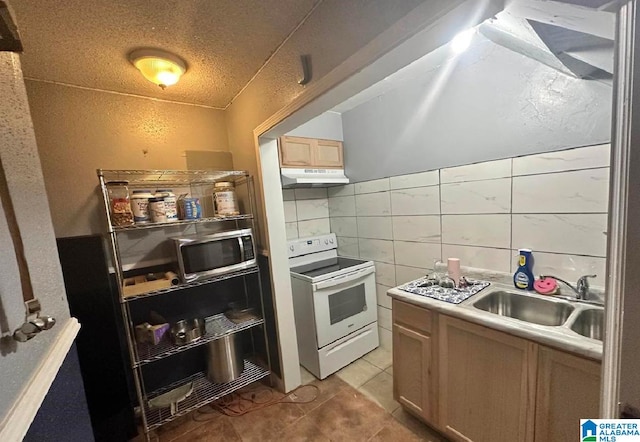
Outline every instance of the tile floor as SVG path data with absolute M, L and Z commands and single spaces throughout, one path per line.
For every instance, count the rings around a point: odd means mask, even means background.
M 321 382 L 301 366 L 302 383 L 316 385 L 319 390 L 318 397 L 312 402 L 304 404 L 277 404 L 237 417 L 230 417 L 206 407 L 200 410 L 210 412 L 205 414 L 198 411 L 182 417 L 158 429 L 152 438 L 153 442 L 220 441 L 417 441 L 444 442 L 444 438 L 404 411 L 393 398 L 391 353 L 385 349 L 378 348 Z M 313 394 L 311 389 L 299 391 L 294 399 L 304 401 L 306 395 Z M 136 441 L 145 439 L 139 436 Z

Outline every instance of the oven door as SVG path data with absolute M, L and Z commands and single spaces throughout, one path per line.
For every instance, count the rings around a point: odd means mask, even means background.
M 377 315 L 375 281 L 375 267 L 369 267 L 351 272 L 317 283 L 313 284 L 313 300 L 315 313 L 318 348 L 321 348 L 363 327 L 376 321 Z

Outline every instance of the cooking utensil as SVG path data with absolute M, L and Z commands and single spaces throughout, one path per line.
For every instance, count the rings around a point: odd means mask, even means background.
M 170 332 L 172 340 L 175 345 L 183 345 L 200 339 L 205 333 L 205 325 L 204 320 L 197 318 L 196 319 L 186 320 L 181 320 L 175 323 L 171 328 Z
M 181 386 L 160 395 L 148 401 L 149 408 L 163 408 L 170 406 L 171 415 L 175 414 L 177 410 L 177 404 L 191 395 L 193 391 L 193 382 Z

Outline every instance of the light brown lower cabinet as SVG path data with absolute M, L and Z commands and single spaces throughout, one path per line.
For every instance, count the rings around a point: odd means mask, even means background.
M 430 422 L 434 420 L 435 377 L 433 375 L 433 352 L 431 331 L 432 327 L 431 313 L 427 310 L 394 300 L 393 305 L 393 336 L 394 398 L 408 410 Z
M 546 347 L 539 346 L 536 404 L 535 423 L 535 442 L 561 441 L 576 441 L 579 428 L 580 419 L 598 418 L 601 380 L 601 364 L 595 361 L 589 360 Z
M 455 440 L 482 442 L 515 441 L 533 441 L 533 408 L 528 405 L 533 402 L 535 391 L 535 369 L 536 345 L 526 340 L 461 320 L 440 315 L 439 320 L 439 405 L 440 427 L 447 435 Z
M 444 315 L 393 299 L 393 334 L 394 398 L 405 408 L 455 441 L 492 442 L 562 442 L 575 440 L 581 418 L 597 418 L 600 392 L 600 363 L 595 361 L 550 348 L 510 334 Z

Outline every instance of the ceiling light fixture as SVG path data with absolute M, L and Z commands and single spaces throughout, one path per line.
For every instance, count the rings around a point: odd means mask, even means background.
M 129 54 L 129 59 L 134 66 L 138 69 L 147 80 L 159 86 L 163 89 L 177 83 L 182 75 L 186 72 L 186 63 L 179 57 L 168 52 L 156 49 L 140 49 L 134 51 Z
M 475 29 L 471 28 L 461 32 L 456 35 L 451 41 L 451 47 L 454 52 L 459 54 L 465 51 L 470 45 Z

